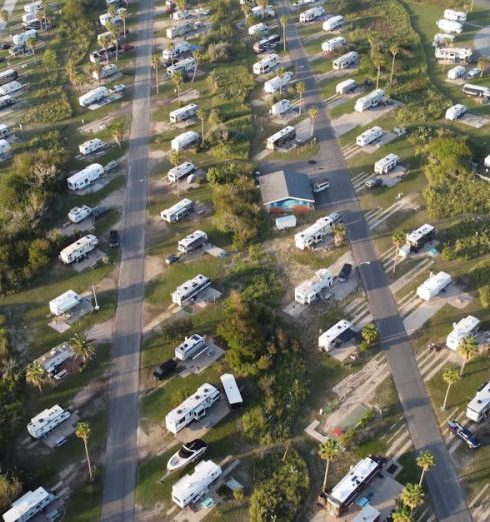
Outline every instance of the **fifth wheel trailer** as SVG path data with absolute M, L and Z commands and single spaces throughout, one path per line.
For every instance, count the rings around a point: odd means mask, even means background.
M 447 74 L 447 78 L 450 80 L 455 80 L 462 77 L 465 74 L 466 70 L 464 66 L 459 65 L 450 69 Z
M 53 407 L 46 409 L 31 419 L 27 427 L 28 434 L 35 439 L 38 439 L 46 435 L 56 427 L 70 417 L 70 413 L 68 410 L 64 410 L 58 405 L 53 406 Z
M 278 66 L 279 62 L 279 56 L 276 54 L 270 54 L 259 61 L 253 64 L 253 73 L 258 75 L 262 74 L 266 74 L 270 72 Z
M 193 201 L 187 198 L 183 199 L 171 207 L 160 212 L 160 214 L 163 220 L 169 223 L 177 222 L 193 212 L 194 208 L 194 204 Z
M 454 121 L 458 119 L 465 114 L 467 110 L 466 106 L 465 106 L 461 104 L 457 104 L 448 108 L 446 111 L 445 115 L 445 119 L 449 120 Z
M 323 30 L 327 32 L 329 32 L 342 28 L 344 24 L 344 17 L 340 15 L 336 16 L 334 16 L 327 20 L 323 23 Z
M 448 335 L 446 339 L 446 346 L 450 349 L 454 351 L 458 351 L 459 346 L 464 339 L 469 336 L 475 335 L 478 331 L 481 321 L 477 318 L 473 316 L 468 315 L 457 323 L 453 323 L 453 329 Z
M 48 507 L 56 498 L 56 496 L 42 487 L 38 487 L 35 491 L 30 490 L 13 502 L 11 508 L 3 514 L 3 522 L 25 522 L 32 519 L 38 514 L 42 512 L 42 519 L 47 520 L 44 513 Z
M 332 64 L 333 70 L 342 70 L 348 68 L 353 67 L 357 65 L 359 60 L 359 54 L 355 51 L 351 51 L 333 60 Z
M 442 60 L 449 61 L 452 63 L 465 62 L 470 61 L 473 55 L 473 50 L 469 48 L 438 47 L 436 47 L 435 52 L 435 58 L 438 60 Z
M 465 22 L 467 19 L 467 15 L 465 12 L 461 11 L 457 11 L 450 9 L 445 9 L 444 13 L 443 15 L 444 19 L 454 21 L 461 22 Z
M 176 123 L 187 120 L 195 118 L 197 113 L 198 108 L 197 104 L 192 103 L 180 108 L 170 112 L 169 117 L 171 123 Z
M 385 93 L 383 89 L 376 89 L 365 96 L 358 99 L 355 104 L 355 111 L 359 112 L 363 112 L 370 109 L 375 107 L 385 100 Z
M 81 154 L 85 156 L 94 153 L 103 149 L 107 144 L 98 138 L 94 138 L 83 143 L 79 145 L 79 150 Z
M 321 47 L 322 51 L 328 53 L 332 52 L 346 45 L 346 40 L 344 37 L 338 36 L 321 43 Z
M 358 85 L 356 81 L 352 79 L 347 79 L 337 84 L 335 89 L 336 93 L 341 95 L 346 94 L 356 89 Z
M 181 134 L 174 138 L 171 142 L 171 149 L 175 151 L 179 151 L 188 148 L 199 145 L 201 141 L 201 137 L 200 134 L 194 131 L 188 131 Z
M 461 23 L 454 21 L 443 19 L 441 19 L 436 22 L 437 27 L 442 31 L 446 33 L 455 33 L 459 34 L 463 32 L 463 27 Z
M 318 18 L 324 15 L 325 11 L 323 7 L 321 6 L 315 6 L 300 14 L 299 21 L 301 23 L 309 22 Z
M 386 174 L 395 169 L 398 165 L 400 161 L 400 157 L 398 155 L 390 153 L 390 154 L 375 162 L 374 167 L 374 173 L 379 175 Z
M 82 170 L 69 177 L 67 180 L 68 189 L 72 190 L 80 190 L 88 186 L 101 177 L 104 173 L 104 167 L 98 163 L 94 163 L 89 165 Z
M 189 57 L 177 62 L 170 66 L 166 68 L 167 76 L 171 78 L 178 72 L 182 73 L 184 76 L 189 75 L 194 71 L 197 65 L 196 61 L 193 57 Z
M 218 479 L 222 472 L 221 467 L 210 460 L 205 461 L 203 460 L 196 465 L 192 474 L 186 474 L 173 484 L 172 489 L 172 501 L 181 508 L 185 508 L 190 505 L 195 503 L 208 492 L 211 485 Z
M 372 143 L 377 140 L 383 136 L 383 132 L 382 128 L 378 126 L 375 126 L 365 131 L 356 138 L 356 144 L 361 147 L 363 147 Z
M 94 89 L 83 95 L 79 97 L 79 105 L 83 107 L 87 107 L 106 98 L 109 94 L 109 90 L 106 87 L 102 86 Z
M 171 168 L 168 172 L 168 179 L 170 183 L 179 182 L 181 178 L 186 178 L 197 170 L 195 166 L 192 162 L 187 161 L 175 167 Z
M 302 250 L 315 246 L 321 242 L 331 232 L 331 228 L 334 223 L 330 217 L 326 216 L 318 219 L 317 221 L 299 233 L 295 234 L 295 246 Z
M 220 378 L 222 385 L 223 390 L 227 399 L 229 405 L 231 409 L 238 409 L 243 406 L 243 399 L 237 384 L 235 378 L 232 374 L 223 374 Z

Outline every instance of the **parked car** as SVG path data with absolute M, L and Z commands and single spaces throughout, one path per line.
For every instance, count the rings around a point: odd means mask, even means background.
M 169 359 L 161 364 L 153 373 L 154 379 L 158 381 L 164 380 L 168 377 L 173 373 L 177 366 L 177 362 L 173 359 Z
M 481 444 L 480 440 L 469 430 L 458 422 L 453 420 L 448 422 L 448 426 L 452 433 L 466 443 L 469 448 L 473 449 L 480 448 Z
M 468 78 L 472 78 L 479 77 L 481 74 L 481 69 L 479 68 L 472 68 L 467 72 L 467 76 Z
M 5 50 L 10 49 L 10 48 L 12 45 L 12 43 L 10 42 L 2 42 L 1 45 L 1 50 Z
M 175 254 L 171 254 L 165 258 L 165 263 L 168 265 L 170 265 L 178 261 L 179 260 L 179 256 Z
M 116 93 L 121 93 L 125 91 L 126 87 L 126 85 L 124 84 L 116 84 L 112 89 L 113 92 Z
M 333 212 L 328 215 L 328 216 L 331 220 L 333 224 L 341 223 L 342 221 L 342 217 L 340 213 L 338 212 Z
M 167 471 L 173 471 L 179 469 L 196 460 L 204 454 L 207 449 L 207 443 L 200 439 L 196 439 L 184 444 L 169 460 L 167 464 Z
M 105 165 L 104 170 L 105 172 L 109 172 L 114 170 L 118 168 L 119 167 L 119 163 L 117 160 L 113 160 L 111 161 Z
M 352 265 L 349 263 L 345 263 L 342 267 L 338 275 L 338 281 L 341 282 L 345 282 L 349 277 L 352 271 Z
M 313 184 L 313 185 L 312 189 L 314 193 L 318 193 L 329 188 L 329 180 L 327 179 L 323 179 Z
M 373 189 L 381 186 L 382 184 L 383 183 L 381 178 L 379 178 L 373 177 L 375 178 L 370 178 L 365 182 L 365 186 L 369 189 Z
M 120 239 L 119 234 L 117 230 L 110 230 L 109 235 L 109 246 L 113 248 L 118 247 L 119 247 L 120 243 Z

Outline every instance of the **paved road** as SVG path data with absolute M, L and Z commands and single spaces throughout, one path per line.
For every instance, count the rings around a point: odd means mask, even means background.
M 295 168 L 320 177 L 326 172 L 330 180 L 330 189 L 323 194 L 321 203 L 342 211 L 355 260 L 360 269 L 360 273 L 366 292 L 371 313 L 378 325 L 382 342 L 404 412 L 414 446 L 417 450 L 428 449 L 434 453 L 437 465 L 426 477 L 436 515 L 440 521 L 463 522 L 471 520 L 462 489 L 440 432 L 425 388 L 417 367 L 414 354 L 392 295 L 381 263 L 375 250 L 364 218 L 359 206 L 351 180 L 325 110 L 320 110 L 317 118 L 315 134 L 320 145 L 320 151 L 316 158 L 318 164 L 313 167 L 287 164 L 283 168 Z M 321 99 L 307 60 L 302 43 L 298 35 L 295 24 L 291 23 L 287 25 L 287 40 L 292 63 L 296 70 L 296 78 L 305 83 L 305 105 L 315 105 L 323 108 Z M 285 0 L 281 0 L 281 12 L 288 11 Z
M 489 58 L 490 58 L 490 26 L 486 26 L 480 30 L 475 33 L 474 38 L 474 46 L 476 51 L 480 54 Z M 490 9 L 490 0 L 479 0 L 478 4 L 487 9 Z M 478 19 L 474 21 L 478 23 Z
M 134 493 L 137 463 L 137 434 L 139 411 L 138 395 L 139 383 L 139 366 L 142 320 L 145 223 L 148 183 L 148 148 L 150 129 L 150 107 L 151 61 L 153 29 L 153 0 L 142 0 L 137 41 L 131 132 L 129 147 L 128 176 L 124 221 L 121 240 L 121 258 L 118 289 L 118 299 L 111 357 L 111 377 L 109 393 L 107 447 L 103 490 L 102 521 L 107 522 L 129 522 L 134 520 Z

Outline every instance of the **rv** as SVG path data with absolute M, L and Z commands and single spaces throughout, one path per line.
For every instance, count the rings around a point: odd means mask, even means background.
M 444 19 L 441 19 L 436 22 L 437 27 L 442 31 L 446 33 L 456 33 L 458 34 L 462 33 L 463 29 L 462 24 L 456 21 L 452 21 Z
M 484 167 L 488 169 L 489 167 L 490 169 L 490 155 L 486 156 L 486 157 L 484 161 Z
M 182 403 L 167 414 L 165 418 L 166 429 L 175 435 L 193 421 L 201 419 L 207 414 L 208 410 L 220 397 L 220 393 L 218 389 L 206 382 L 196 390 L 196 393 L 189 397 Z
M 479 331 L 480 320 L 473 316 L 469 315 L 457 322 L 452 324 L 453 328 L 451 332 L 447 335 L 446 342 L 446 346 L 453 351 L 457 351 L 461 343 L 466 337 L 475 335 Z
M 269 29 L 265 23 L 259 23 L 249 27 L 248 32 L 249 35 L 252 36 L 260 34 L 265 32 Z
M 252 7 L 251 12 L 252 16 L 256 17 L 257 18 L 272 18 L 275 16 L 275 12 L 272 6 L 270 5 L 264 6 L 266 7 L 258 6 Z
M 198 334 L 194 334 L 189 337 L 186 337 L 184 341 L 179 345 L 175 349 L 175 358 L 181 361 L 185 361 L 192 358 L 202 351 L 207 348 L 207 343 L 206 338 Z
M 473 96 L 486 98 L 490 98 L 490 88 L 488 87 L 478 85 L 470 84 L 465 84 L 463 87 L 463 93 L 469 95 Z
M 13 99 L 10 95 L 6 95 L 4 96 L 0 96 L 0 110 L 7 108 L 14 104 L 15 102 L 14 97 Z
M 208 242 L 208 237 L 205 231 L 197 230 L 178 241 L 178 250 L 183 253 L 189 253 L 201 247 Z
M 276 76 L 269 80 L 264 83 L 264 89 L 265 93 L 269 94 L 273 94 L 277 92 L 281 92 L 291 80 L 293 76 L 293 73 L 287 70 L 282 77 Z
M 192 48 L 191 44 L 185 41 L 180 42 L 176 42 L 173 48 L 167 48 L 163 50 L 162 55 L 165 65 L 172 65 L 174 61 L 191 52 Z
M 111 24 L 117 25 L 121 25 L 122 24 L 122 20 L 118 13 L 117 12 L 114 16 L 109 13 L 104 13 L 99 16 L 99 20 L 100 24 L 104 27 L 108 27 Z
M 442 271 L 434 275 L 432 273 L 429 278 L 421 285 L 417 289 L 416 293 L 419 298 L 425 301 L 430 301 L 431 298 L 436 296 L 447 287 L 451 283 L 452 279 L 450 275 Z
M 361 147 L 363 147 L 372 143 L 379 139 L 383 136 L 383 131 L 381 127 L 375 126 L 365 131 L 360 135 L 356 139 L 356 144 Z
M 97 247 L 98 243 L 97 237 L 91 234 L 88 234 L 66 247 L 60 252 L 59 256 L 61 261 L 65 264 L 70 264 L 81 259 L 91 252 Z
M 199 462 L 195 467 L 192 474 L 186 474 L 175 483 L 172 487 L 172 501 L 181 508 L 185 508 L 191 504 L 195 503 L 201 497 L 208 492 L 210 485 L 218 479 L 222 472 L 221 468 L 211 460 Z
M 352 67 L 356 66 L 358 64 L 359 56 L 356 51 L 351 51 L 333 60 L 332 65 L 334 70 L 341 70 Z
M 330 39 L 329 40 L 322 43 L 321 48 L 323 52 L 330 53 L 346 45 L 346 40 L 344 37 L 338 36 L 337 37 Z
M 194 208 L 194 203 L 189 199 L 185 198 L 171 207 L 160 212 L 162 219 L 169 223 L 177 222 L 193 212 Z
M 278 103 L 273 104 L 270 110 L 270 114 L 273 116 L 277 116 L 282 115 L 292 110 L 292 106 L 288 99 L 283 99 L 277 102 Z
M 191 22 L 184 22 L 177 25 L 166 28 L 166 37 L 169 39 L 173 39 L 180 36 L 183 36 L 193 31 L 193 26 Z
M 58 405 L 53 406 L 53 407 L 46 409 L 31 419 L 31 420 L 27 426 L 27 430 L 30 436 L 35 439 L 39 439 L 45 436 L 56 427 L 69 418 L 71 414 L 68 410 L 64 410 Z
M 325 9 L 321 6 L 315 6 L 300 14 L 299 21 L 301 23 L 309 22 L 321 17 L 325 14 Z
M 211 285 L 210 279 L 205 276 L 201 274 L 199 274 L 192 279 L 191 279 L 178 286 L 175 291 L 171 295 L 173 303 L 182 306 L 192 299 L 196 297 L 200 293 Z
M 20 82 L 16 81 L 12 81 L 10 82 L 5 84 L 1 86 L 0 87 L 0 95 L 3 96 L 8 95 L 14 92 L 16 92 L 22 89 L 22 85 Z
M 197 65 L 196 60 L 192 57 L 188 57 L 166 68 L 168 78 L 169 77 L 172 78 L 176 72 L 181 72 L 184 78 L 193 73 Z
M 27 13 L 35 13 L 43 9 L 43 5 L 41 1 L 36 1 L 38 2 L 34 2 L 24 5 L 24 12 Z
M 473 55 L 472 49 L 468 48 L 437 47 L 436 46 L 435 53 L 435 58 L 438 60 L 442 60 L 449 61 L 452 63 L 465 62 L 470 61 Z
M 277 34 L 272 34 L 264 38 L 253 44 L 253 49 L 256 54 L 260 54 L 268 50 L 275 48 L 280 42 L 280 36 Z
M 90 140 L 79 145 L 79 152 L 85 156 L 101 150 L 105 148 L 106 143 L 98 138 L 93 138 L 95 139 Z
M 490 413 L 490 381 L 488 381 L 479 388 L 474 398 L 468 403 L 466 413 L 466 417 L 472 421 L 478 423 L 482 421 L 487 419 Z
M 467 18 L 467 14 L 465 12 L 452 10 L 453 9 L 445 9 L 443 15 L 444 19 L 459 22 L 466 22 Z
M 297 233 L 295 236 L 295 246 L 302 250 L 315 246 L 322 242 L 327 235 L 331 232 L 331 227 L 333 224 L 331 217 L 327 216 L 319 219 L 313 224 L 301 232 Z
M 348 93 L 356 89 L 358 85 L 356 81 L 352 79 L 348 79 L 343 81 L 336 85 L 336 87 L 335 92 L 338 94 L 343 95 Z
M 264 58 L 259 61 L 253 64 L 253 73 L 257 75 L 266 74 L 270 72 L 278 66 L 279 62 L 279 58 L 277 54 L 270 54 Z
M 104 170 L 103 166 L 97 163 L 94 163 L 89 165 L 82 170 L 69 177 L 67 181 L 68 188 L 71 190 L 80 190 L 88 186 L 98 179 L 104 174 Z
M 69 221 L 75 224 L 83 221 L 93 213 L 93 209 L 87 205 L 83 205 L 79 207 L 73 207 L 68 213 L 68 217 Z
M 433 240 L 435 236 L 436 232 L 436 228 L 429 224 L 425 224 L 410 233 L 406 235 L 406 241 L 409 246 L 411 251 L 417 252 L 427 243 Z
M 62 315 L 76 306 L 82 301 L 82 297 L 77 293 L 72 290 L 68 290 L 59 296 L 51 300 L 49 304 L 50 313 L 56 316 Z
M 180 181 L 180 179 L 187 177 L 193 173 L 197 170 L 194 164 L 190 162 L 185 162 L 170 169 L 167 176 L 170 183 L 174 183 Z
M 201 141 L 201 137 L 200 134 L 194 131 L 188 131 L 181 134 L 174 138 L 171 142 L 171 149 L 175 151 L 179 151 L 199 145 Z
M 35 491 L 30 490 L 13 502 L 11 508 L 3 514 L 2 518 L 4 522 L 25 522 L 31 519 L 41 512 L 45 512 L 47 508 L 57 497 L 42 487 L 38 487 Z
M 12 36 L 12 39 L 14 46 L 23 46 L 27 44 L 28 40 L 32 39 L 37 39 L 37 31 L 33 29 L 26 31 Z
M 102 86 L 98 87 L 79 97 L 79 105 L 83 107 L 87 107 L 106 98 L 109 94 L 109 90 L 106 87 Z
M 14 69 L 7 69 L 7 70 L 0 72 L 0 85 L 4 85 L 8 83 L 17 79 L 18 78 L 18 74 L 16 70 Z
M 174 11 L 171 16 L 172 20 L 177 21 L 182 21 L 190 17 L 191 15 L 190 11 L 186 10 L 187 9 L 182 10 L 178 10 Z
M 224 391 L 229 405 L 231 409 L 238 409 L 243 406 L 243 399 L 240 392 L 236 382 L 235 377 L 231 374 L 223 374 L 220 378 L 222 385 Z
M 398 155 L 390 153 L 390 154 L 375 162 L 374 167 L 374 174 L 386 174 L 395 169 L 399 165 L 400 159 Z
M 266 149 L 273 150 L 281 148 L 293 141 L 296 137 L 296 128 L 291 126 L 287 126 L 282 129 L 271 136 L 266 140 Z
M 92 74 L 93 78 L 96 80 L 100 80 L 108 78 L 115 75 L 115 74 L 119 73 L 119 70 L 116 64 L 108 64 L 104 66 L 99 70 L 94 70 Z
M 370 109 L 375 107 L 385 100 L 385 93 L 383 89 L 376 89 L 365 96 L 358 99 L 355 104 L 355 111 L 359 112 L 363 112 Z
M 342 319 L 326 331 L 321 334 L 318 339 L 318 346 L 320 350 L 324 350 L 325 352 L 329 352 L 335 348 L 339 347 L 343 342 L 348 341 L 354 336 L 353 325 L 349 321 Z
M 344 17 L 340 15 L 336 16 L 334 16 L 327 20 L 323 22 L 323 30 L 327 32 L 330 32 L 342 28 L 344 24 Z
M 467 110 L 466 106 L 465 106 L 461 104 L 457 104 L 448 108 L 446 111 L 445 115 L 445 119 L 449 120 L 454 121 L 458 119 L 465 114 Z
M 332 286 L 333 284 L 333 277 L 331 272 L 326 269 L 318 269 L 313 278 L 305 281 L 295 288 L 295 301 L 300 304 L 305 305 L 312 303 L 320 298 L 324 290 Z
M 452 35 L 444 33 L 438 33 L 434 35 L 434 36 L 432 45 L 435 47 L 440 46 L 444 46 L 449 44 L 453 44 L 456 38 L 455 35 Z
M 9 127 L 5 124 L 0 124 L 0 139 L 6 139 L 8 136 L 9 138 L 10 132 Z
M 176 123 L 184 121 L 195 118 L 197 113 L 198 107 L 196 104 L 192 103 L 183 107 L 170 112 L 169 116 L 171 123 Z
M 466 70 L 464 66 L 459 65 L 455 67 L 454 67 L 449 70 L 447 74 L 447 78 L 450 80 L 455 80 L 460 78 L 465 75 Z

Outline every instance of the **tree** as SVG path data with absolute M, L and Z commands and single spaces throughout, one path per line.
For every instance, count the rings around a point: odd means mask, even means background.
M 56 52 L 52 49 L 48 49 L 42 54 L 41 61 L 47 75 L 51 72 L 54 73 L 58 66 L 58 62 Z
M 413 520 L 410 511 L 404 506 L 402 506 L 392 513 L 392 518 L 393 522 L 412 522 Z
M 421 471 L 421 475 L 418 486 L 422 486 L 425 473 L 429 471 L 435 464 L 435 459 L 433 454 L 429 451 L 425 451 L 420 453 L 416 460 L 417 465 L 421 468 L 422 472 Z
M 156 89 L 157 95 L 159 92 L 159 69 L 161 65 L 162 60 L 160 55 L 158 54 L 154 54 L 153 56 L 152 54 L 151 62 L 153 67 L 155 71 L 156 85 Z
M 119 43 L 118 34 L 119 36 L 119 30 L 115 23 L 112 21 L 106 23 L 106 29 L 111 33 L 112 39 L 110 39 L 114 42 L 116 50 L 115 60 L 118 61 Z
M 480 76 L 481 78 L 486 71 L 489 63 L 489 62 L 488 58 L 486 56 L 480 55 L 477 61 L 477 66 L 480 70 Z
M 319 111 L 318 107 L 314 106 L 309 108 L 307 112 L 310 119 L 311 130 L 311 134 L 310 137 L 313 138 L 314 134 L 315 125 L 315 121 L 318 115 Z
M 319 451 L 319 455 L 322 460 L 326 461 L 326 466 L 325 471 L 322 488 L 322 491 L 325 491 L 327 482 L 329 467 L 330 462 L 335 459 L 339 452 L 339 448 L 338 444 L 335 440 L 331 438 L 327 438 L 320 446 Z
M 341 223 L 337 223 L 337 224 L 332 225 L 331 230 L 334 236 L 334 242 L 335 246 L 340 247 L 344 242 L 346 238 L 346 229 L 345 225 Z
M 284 15 L 283 14 L 280 18 L 280 23 L 282 27 L 283 39 L 283 49 L 285 53 L 286 51 L 286 26 L 288 21 L 288 17 Z
M 88 448 L 88 441 L 90 437 L 91 433 L 91 428 L 89 423 L 83 422 L 79 422 L 76 427 L 75 433 L 77 437 L 81 439 L 83 442 L 85 450 L 87 463 L 89 475 L 91 482 L 93 479 L 91 463 Z
M 470 335 L 462 340 L 458 347 L 458 351 L 463 359 L 463 362 L 460 373 L 460 376 L 462 376 L 464 371 L 465 365 L 468 361 L 474 358 L 478 353 L 479 345 L 477 341 L 474 336 Z
M 101 85 L 102 81 L 101 74 L 103 67 L 102 63 L 100 61 L 96 61 L 96 62 L 91 64 L 91 69 L 92 73 L 96 73 L 96 76 L 98 80 L 99 86 Z
M 92 359 L 95 354 L 95 350 L 92 341 L 88 339 L 86 335 L 77 333 L 70 339 L 69 343 L 71 346 L 76 359 L 81 359 L 85 363 Z
M 123 23 L 123 35 L 126 36 L 126 24 L 127 14 L 127 9 L 123 8 L 120 8 L 119 11 L 119 16 L 121 19 Z
M 4 474 L 0 474 L 0 509 L 2 512 L 8 510 L 13 502 L 19 497 L 22 490 L 22 484 L 17 477 Z
M 111 134 L 119 148 L 121 148 L 122 140 L 123 140 L 126 128 L 126 121 L 123 119 L 118 119 L 113 122 L 110 127 Z
M 108 10 L 107 11 L 109 15 L 113 18 L 117 15 L 117 9 L 116 5 L 112 4 L 108 6 Z
M 246 1 L 245 3 L 241 5 L 241 8 L 245 18 L 245 23 L 246 23 L 249 17 L 251 12 L 251 8 L 249 4 Z
M 192 83 L 194 82 L 197 71 L 198 65 L 200 61 L 202 58 L 202 53 L 198 50 L 197 50 L 192 53 L 192 54 L 195 61 L 195 65 L 192 78 Z
M 305 84 L 302 82 L 297 82 L 294 87 L 297 94 L 298 94 L 299 98 L 299 116 L 301 116 L 302 112 L 302 97 L 305 90 Z
M 362 340 L 366 343 L 368 347 L 373 346 L 376 342 L 378 338 L 378 330 L 376 325 L 374 322 L 370 322 L 363 327 L 361 331 L 361 336 Z
M 399 44 L 393 43 L 389 46 L 389 51 L 392 56 L 391 70 L 390 74 L 390 78 L 389 82 L 391 86 L 393 84 L 393 80 L 395 65 L 396 56 L 397 56 L 400 50 L 400 49 L 398 45 Z
M 172 150 L 169 154 L 168 159 L 172 166 L 176 166 L 180 165 L 183 161 L 184 159 L 182 154 L 180 151 Z
M 203 144 L 205 140 L 205 129 L 204 127 L 205 121 L 208 115 L 208 111 L 203 107 L 199 107 L 197 111 L 197 116 L 201 122 L 201 136 Z
M 8 34 L 8 22 L 10 17 L 10 13 L 5 9 L 1 9 L 3 10 L 0 10 L 0 19 L 3 23 L 4 21 L 6 31 Z
M 277 78 L 278 76 L 281 80 L 283 78 L 286 72 L 286 69 L 282 67 L 280 67 L 277 71 Z M 281 97 L 282 95 L 282 93 L 283 85 L 281 81 L 280 88 L 280 92 L 279 90 Z
M 38 362 L 32 362 L 27 365 L 25 378 L 27 383 L 33 386 L 38 387 L 39 391 L 42 392 L 42 387 L 47 381 L 47 376 L 45 371 L 42 365 Z
M 109 55 L 108 48 L 111 42 L 111 37 L 107 34 L 103 33 L 99 38 L 100 43 L 103 48 L 104 48 L 106 56 L 106 61 L 108 65 L 109 63 Z
M 180 93 L 180 88 L 184 80 L 182 73 L 179 71 L 177 71 L 173 73 L 173 75 L 172 79 L 175 84 L 176 88 L 178 101 L 179 107 L 181 106 Z
M 421 486 L 414 484 L 408 483 L 403 490 L 400 497 L 402 501 L 410 510 L 410 516 L 416 508 L 423 503 L 424 499 L 424 492 Z
M 405 234 L 401 231 L 395 231 L 392 236 L 392 242 L 395 248 L 393 272 L 395 272 L 396 268 L 396 261 L 397 263 L 399 249 L 405 244 L 406 240 Z
M 175 46 L 175 41 L 174 43 L 173 41 L 169 43 L 168 48 L 167 48 L 170 54 L 171 65 L 173 66 L 174 64 Z
M 381 68 L 385 61 L 384 58 L 383 54 L 381 52 L 377 51 L 374 55 L 373 59 L 373 63 L 375 66 L 377 70 L 376 85 L 376 89 L 380 88 L 379 87 L 380 76 L 381 72 Z
M 29 36 L 26 43 L 34 58 L 35 64 L 37 64 L 37 59 L 35 53 L 36 38 L 32 36 Z
M 367 36 L 367 39 L 370 46 L 370 56 L 373 61 L 374 59 L 374 54 L 376 49 L 379 48 L 379 38 L 376 32 L 370 30 Z
M 442 377 L 444 381 L 447 385 L 445 396 L 442 408 L 444 410 L 446 409 L 447 401 L 449 394 L 450 389 L 452 385 L 453 385 L 461 379 L 458 369 L 454 366 L 447 366 L 443 372 Z

